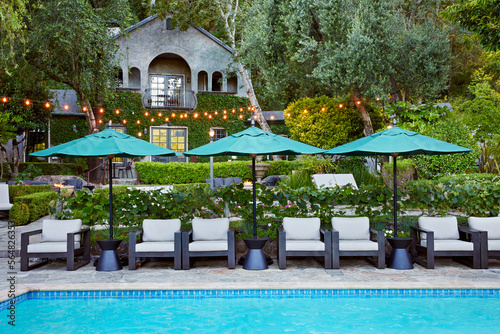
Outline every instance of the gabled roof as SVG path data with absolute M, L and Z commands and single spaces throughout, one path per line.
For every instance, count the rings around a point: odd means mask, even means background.
M 230 52 L 233 53 L 233 49 L 224 43 L 219 39 L 204 29 L 194 24 L 191 24 L 193 28 L 197 29 L 199 31 Z M 145 24 L 154 20 L 158 18 L 158 14 L 155 14 L 125 29 L 125 32 L 129 33 L 130 32 L 140 27 Z M 117 33 L 113 35 L 115 39 L 123 35 L 122 31 Z

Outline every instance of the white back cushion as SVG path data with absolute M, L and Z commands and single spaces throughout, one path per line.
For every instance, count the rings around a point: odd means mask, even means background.
M 488 239 L 495 240 L 500 240 L 500 217 L 469 217 L 468 220 L 469 227 L 473 229 L 483 231 L 487 231 Z
M 369 225 L 369 217 L 332 217 L 332 225 L 333 229 L 339 231 L 339 239 L 350 240 L 369 240 L 370 236 Z
M 320 240 L 320 218 L 315 217 L 313 218 L 296 218 L 285 217 L 283 220 L 283 228 L 286 233 L 286 240 Z
M 324 187 L 334 187 L 337 185 L 333 174 L 314 174 L 312 175 L 313 179 L 313 182 L 319 187 L 323 186 Z
M 41 238 L 42 242 L 67 242 L 67 233 L 72 233 L 80 231 L 82 226 L 82 221 L 79 219 L 75 219 L 71 220 L 43 220 L 42 225 L 42 236 Z M 80 236 L 75 236 L 75 242 L 80 241 Z
M 9 189 L 7 184 L 0 184 L 0 202 L 1 204 L 10 203 L 9 200 Z
M 205 219 L 195 218 L 192 220 L 193 236 L 193 241 L 200 240 L 198 241 L 205 240 L 205 241 L 212 240 L 227 240 L 227 234 L 229 227 L 229 218 L 221 218 Z
M 356 182 L 352 174 L 334 174 L 334 176 L 336 184 L 340 186 L 344 186 L 348 184 L 351 184 L 354 189 L 358 189 Z
M 419 217 L 418 223 L 421 228 L 427 229 L 434 232 L 434 240 L 455 240 L 459 239 L 458 224 L 456 217 Z
M 168 219 L 164 220 L 158 219 L 145 219 L 143 222 L 143 242 L 161 242 L 174 241 L 174 232 L 180 232 L 181 223 L 180 219 Z

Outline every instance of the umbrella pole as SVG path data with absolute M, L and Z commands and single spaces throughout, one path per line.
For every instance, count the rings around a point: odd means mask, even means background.
M 256 186 L 255 181 L 256 183 L 255 163 L 255 157 L 252 157 L 252 176 L 253 196 L 253 237 L 257 239 L 257 231 L 256 212 Z
M 394 236 L 396 237 L 398 236 L 397 231 L 398 233 L 397 226 L 397 165 L 396 161 L 397 157 L 397 154 L 393 155 L 393 174 L 394 202 Z
M 109 173 L 109 189 L 110 209 L 109 219 L 110 231 L 110 238 L 108 239 L 112 240 L 113 238 L 113 202 L 112 187 L 113 181 L 112 168 L 113 170 L 112 161 L 112 157 L 108 157 L 109 167 L 108 169 Z

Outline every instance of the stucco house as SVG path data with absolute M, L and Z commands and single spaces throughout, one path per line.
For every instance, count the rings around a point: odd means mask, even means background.
M 191 110 L 196 107 L 196 94 L 229 94 L 239 96 L 246 96 L 239 74 L 231 70 L 231 63 L 232 49 L 207 31 L 200 27 L 194 25 L 184 32 L 170 26 L 171 17 L 161 20 L 155 14 L 128 28 L 124 33 L 120 32 L 114 35 L 115 40 L 119 47 L 118 56 L 120 71 L 120 89 L 137 91 L 142 94 L 144 107 L 158 109 L 176 109 Z

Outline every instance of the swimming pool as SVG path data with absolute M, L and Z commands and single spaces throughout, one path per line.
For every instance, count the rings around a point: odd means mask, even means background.
M 181 333 L 185 332 L 206 333 L 270 333 L 274 332 L 319 333 L 457 333 L 483 330 L 489 332 L 500 327 L 500 290 L 492 289 L 463 290 L 447 289 L 412 290 L 345 290 L 218 290 L 148 291 L 71 291 L 29 292 L 16 298 L 15 311 L 16 327 L 8 326 L 9 302 L 0 303 L 0 333 Z

